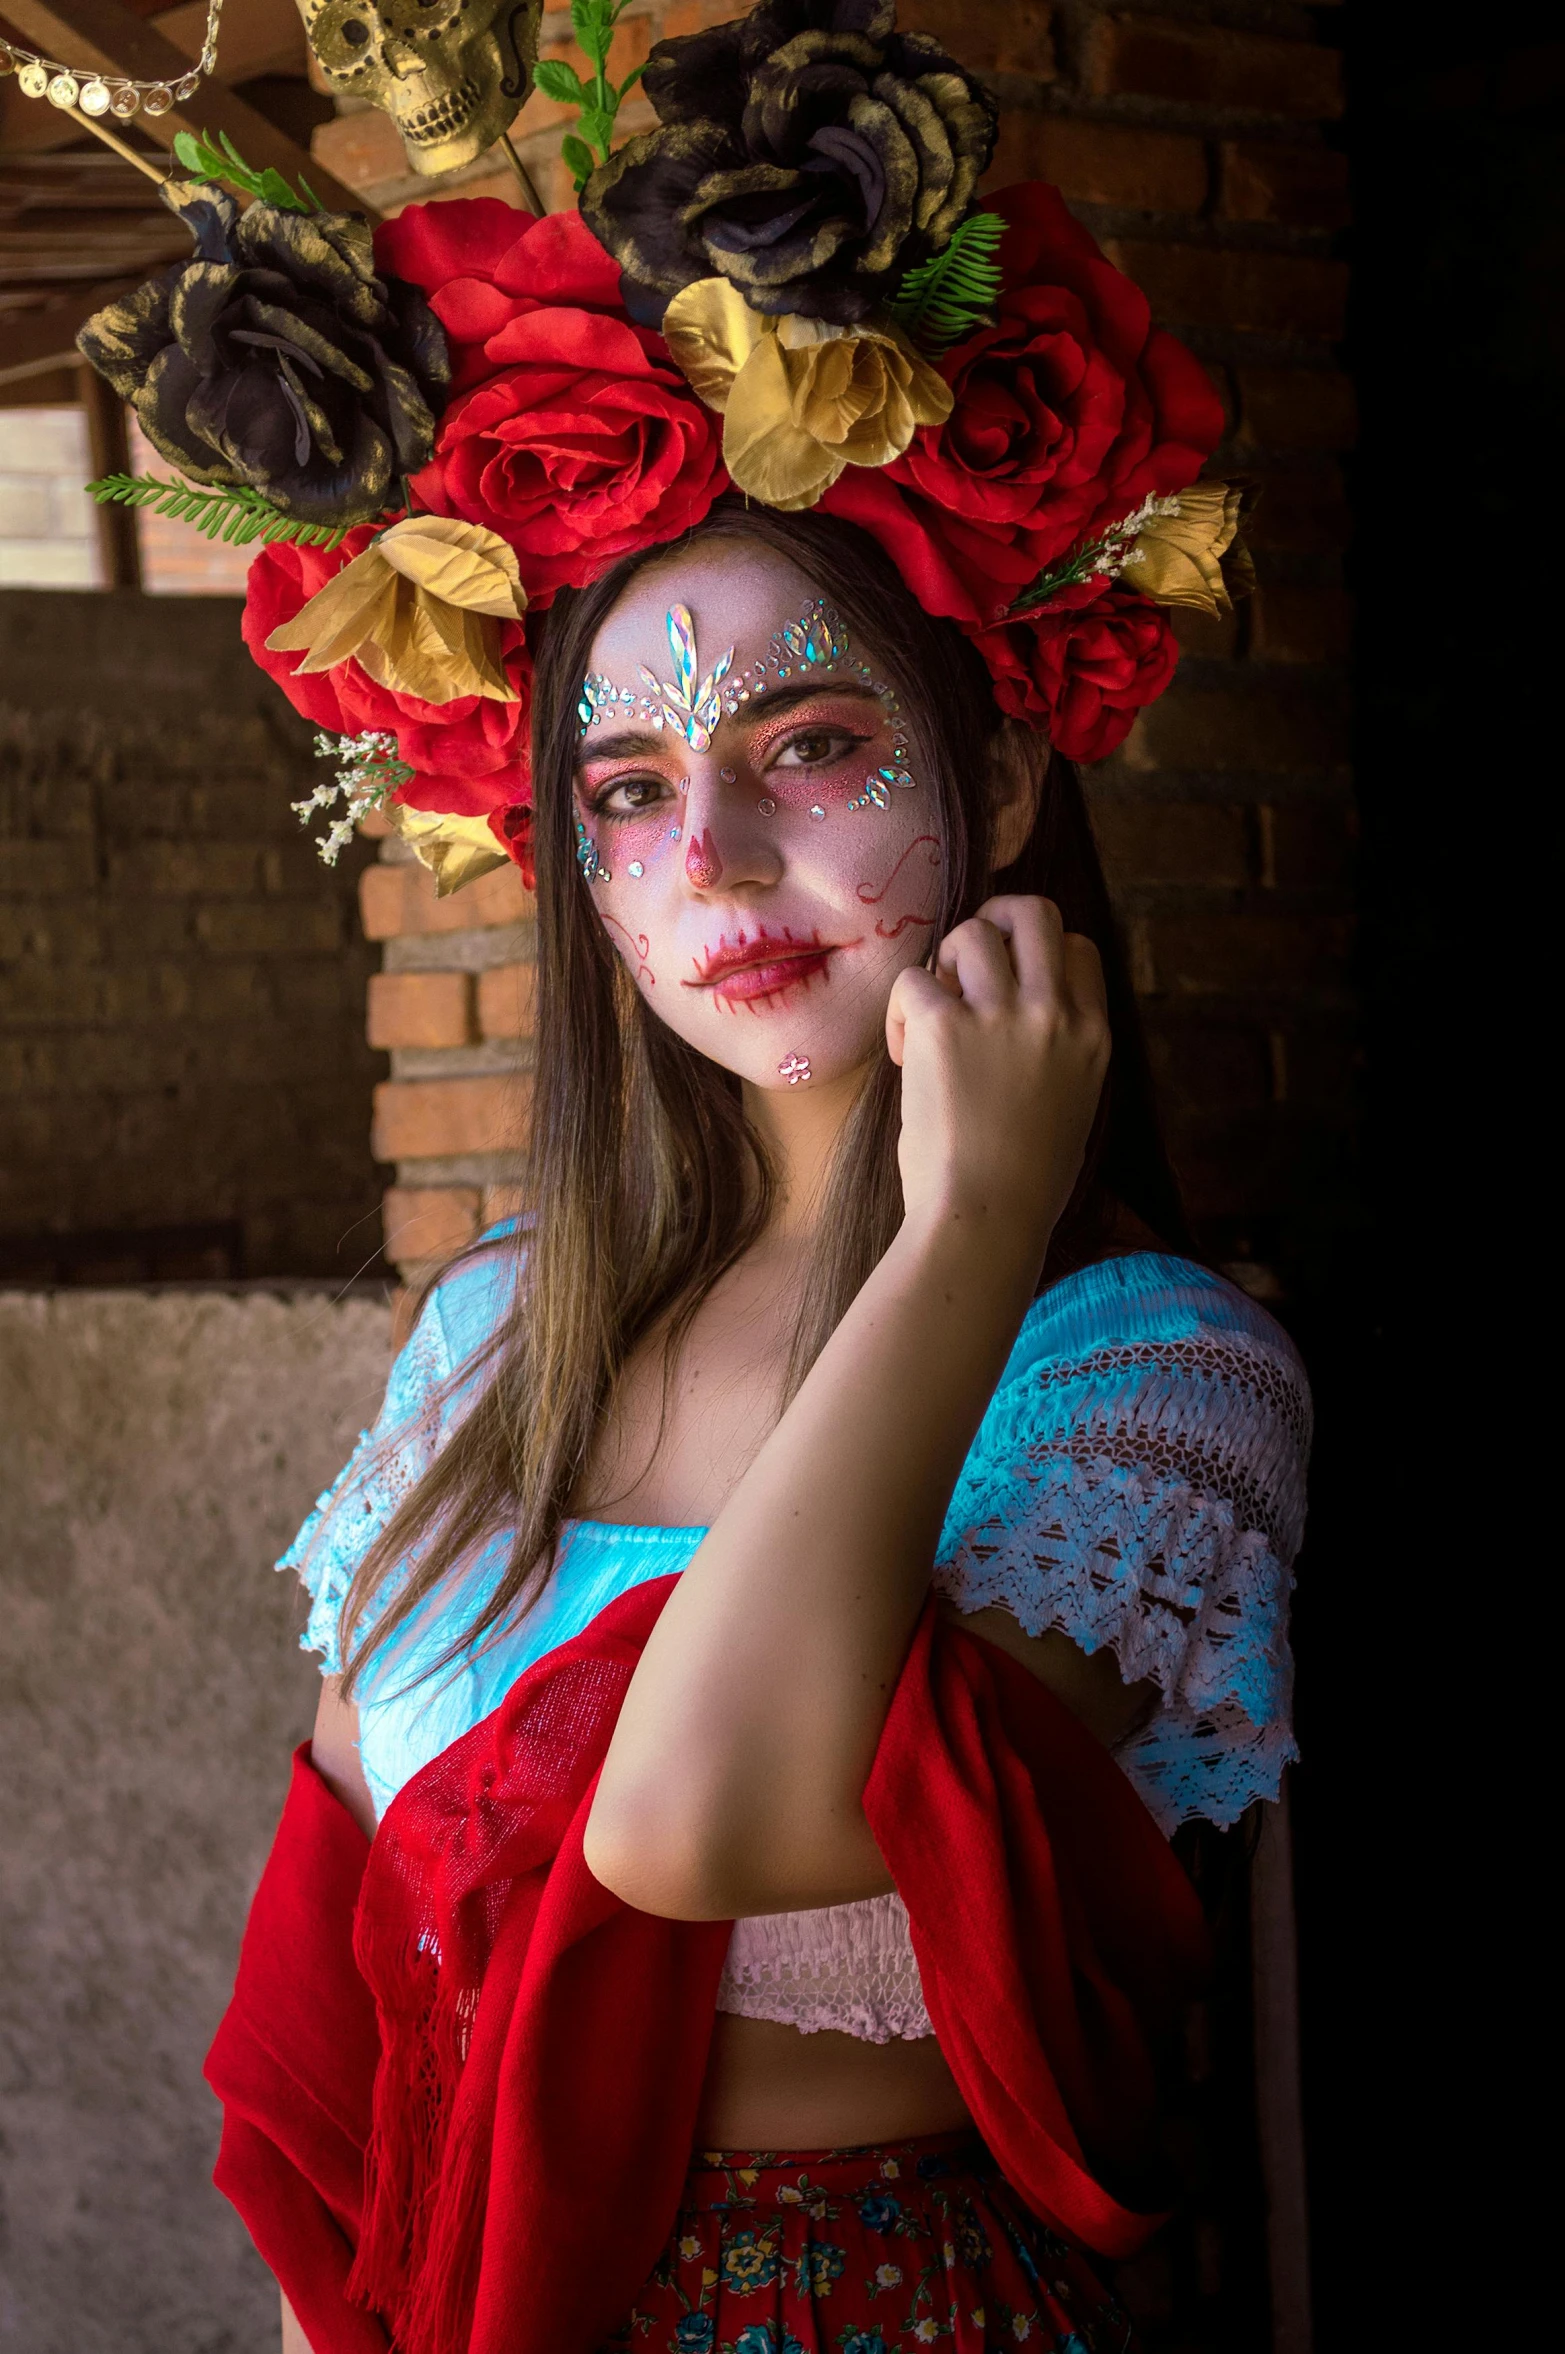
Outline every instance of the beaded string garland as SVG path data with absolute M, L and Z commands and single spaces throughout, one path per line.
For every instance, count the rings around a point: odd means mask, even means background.
M 108 115 L 127 121 L 139 112 L 158 118 L 194 96 L 202 81 L 215 70 L 218 29 L 224 0 L 210 0 L 202 48 L 193 69 L 177 79 L 138 79 L 74 67 L 26 48 L 9 37 L 0 41 L 0 77 L 14 70 L 19 90 L 28 98 L 44 100 L 65 112 L 79 111 L 92 119 Z

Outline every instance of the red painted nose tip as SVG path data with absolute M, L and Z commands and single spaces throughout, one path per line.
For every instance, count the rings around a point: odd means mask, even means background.
M 685 869 L 688 879 L 696 889 L 713 889 L 720 880 L 723 872 L 723 863 L 708 829 L 704 829 L 700 835 L 692 838 L 688 844 L 685 861 Z

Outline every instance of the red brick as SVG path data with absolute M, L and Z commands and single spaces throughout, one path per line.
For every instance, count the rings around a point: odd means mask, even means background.
M 1345 890 L 1353 879 L 1358 833 L 1357 811 L 1349 805 L 1310 803 L 1260 807 L 1257 812 L 1260 849 L 1260 881 L 1263 887 L 1287 891 L 1325 888 Z
M 1038 0 L 1004 0 L 1004 4 L 975 8 L 970 0 L 901 0 L 897 10 L 898 29 L 931 35 L 970 70 L 1028 76 L 1039 81 L 1053 80 L 1056 68 L 1050 30 L 1052 9 Z
M 1335 339 L 1342 333 L 1347 284 L 1347 265 L 1338 262 L 1251 251 L 1222 250 L 1136 240 L 1114 240 L 1106 248 L 1110 257 L 1144 289 L 1159 320 L 1182 325 L 1207 325 Z
M 91 892 L 95 883 L 93 845 L 89 836 L 79 836 L 64 840 L 32 840 L 0 842 L 0 892 L 37 897 L 49 897 Z
M 684 37 L 718 23 L 731 21 L 736 12 L 733 0 L 669 0 L 669 4 L 658 13 L 657 38 Z
M 385 1254 L 395 1263 L 416 1263 L 448 1257 L 474 1238 L 478 1223 L 480 1195 L 478 1187 L 424 1188 L 392 1187 L 383 1195 L 382 1212 Z
M 481 1077 L 444 1080 L 384 1082 L 374 1090 L 373 1156 L 382 1161 L 435 1158 L 512 1150 L 524 1142 L 531 1083 L 524 1077 Z
M 1219 213 L 1230 219 L 1304 228 L 1339 229 L 1351 220 L 1347 155 L 1323 147 L 1252 141 L 1234 141 L 1221 144 Z
M 1221 615 L 1211 615 L 1192 607 L 1176 607 L 1170 610 L 1170 619 L 1182 650 L 1202 659 L 1232 659 L 1237 654 L 1241 618 L 1235 609 Z
M 535 963 L 519 963 L 486 969 L 478 978 L 478 1021 L 484 1039 L 507 1039 L 529 1036 L 533 1033 L 537 972 Z
M 1043 178 L 1058 186 L 1068 200 L 1162 212 L 1199 213 L 1206 199 L 1207 165 L 1201 141 L 1160 131 L 1115 128 L 1024 109 L 1007 109 L 1002 113 L 996 153 L 984 185 L 998 188 L 1018 179 Z
M 1245 809 L 1237 804 L 1101 801 L 1093 809 L 1093 822 L 1111 887 L 1127 882 L 1238 887 L 1249 881 L 1248 829 Z
M 472 1039 L 470 975 L 459 972 L 383 973 L 371 975 L 368 986 L 367 1040 L 375 1048 L 438 1048 L 465 1045 Z
M 446 933 L 511 923 L 531 914 L 534 904 L 514 864 L 488 872 L 445 898 L 436 897 L 434 878 L 420 864 L 369 866 L 360 879 L 361 916 L 366 936 L 373 941 L 411 934 Z
M 1237 372 L 1239 400 L 1239 440 L 1250 446 L 1338 451 L 1353 448 L 1357 438 L 1356 396 L 1351 379 L 1338 370 L 1242 366 Z
M 389 116 L 375 108 L 359 113 L 338 117 L 317 126 L 310 140 L 311 153 L 348 188 L 360 189 L 383 181 L 405 179 L 410 169 L 399 133 Z
M 1346 594 L 1338 589 L 1270 582 L 1256 593 L 1249 606 L 1251 657 L 1262 661 L 1313 664 L 1346 661 L 1350 650 L 1352 607 Z
M 1276 690 L 1243 693 L 1194 687 L 1180 682 L 1139 717 L 1122 755 L 1131 769 L 1172 768 L 1188 770 L 1283 772 L 1337 765 L 1347 759 L 1346 713 L 1331 698 Z
M 523 1214 L 526 1206 L 526 1198 L 522 1188 L 512 1185 L 492 1185 L 484 1188 L 482 1212 L 482 1224 L 485 1229 L 498 1222 L 518 1217 Z
M 1245 536 L 1252 549 L 1320 554 L 1336 552 L 1347 546 L 1352 534 L 1352 518 L 1340 472 L 1335 465 L 1328 464 L 1295 470 L 1273 472 L 1259 477 L 1259 495 L 1245 522 Z
M 1292 40 L 1153 18 L 1127 16 L 1099 20 L 1089 33 L 1085 60 L 1086 90 L 1094 96 L 1142 95 L 1211 108 L 1240 109 L 1305 121 L 1337 118 L 1343 111 L 1341 59 L 1336 51 Z
M 230 901 L 198 910 L 194 926 L 197 939 L 212 952 L 223 954 L 336 954 L 343 948 L 343 912 L 335 905 L 292 902 L 254 903 Z
M 1149 1057 L 1161 1093 L 1185 1106 L 1230 1108 L 1263 1104 L 1271 1094 L 1271 1057 L 1265 1028 L 1229 1022 L 1171 1020 L 1165 1018 L 1147 1023 Z
M 1296 996 L 1300 991 L 1341 985 L 1346 978 L 1352 941 L 1351 919 L 1243 913 L 1204 913 L 1199 916 L 1154 916 L 1148 926 L 1157 991 L 1178 996 Z

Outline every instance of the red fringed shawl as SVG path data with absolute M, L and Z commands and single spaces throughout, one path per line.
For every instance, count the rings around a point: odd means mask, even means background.
M 501 1706 L 405 1786 L 369 1847 L 300 1751 L 278 1836 L 249 1919 L 234 1997 L 206 2066 L 227 2115 L 216 2181 L 238 2208 L 320 2354 L 589 2354 L 623 2319 L 664 2246 L 688 2163 L 730 1924 L 670 1922 L 627 1908 L 587 1872 L 581 1837 L 624 1690 L 674 1579 L 639 1586 L 521 1678 Z M 1205 1967 L 1205 1934 L 1190 1886 L 1129 1784 L 1103 1750 L 1028 1672 L 929 1608 L 904 1665 L 864 1797 L 866 1815 L 908 1911 L 926 2002 L 946 2059 L 985 2139 L 1020 2195 L 1073 2238 L 1109 2258 L 1131 2253 L 1159 2220 L 1120 2205 L 1099 2179 L 1143 2151 L 1153 2105 L 1151 2042 Z

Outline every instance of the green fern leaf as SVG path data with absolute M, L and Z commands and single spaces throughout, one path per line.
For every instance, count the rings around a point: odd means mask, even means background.
M 266 544 L 286 543 L 335 549 L 351 526 L 310 524 L 287 516 L 249 485 L 205 489 L 180 481 L 167 481 L 150 473 L 134 476 L 114 472 L 85 486 L 94 501 L 148 509 L 169 519 L 190 522 L 207 537 L 242 546 L 259 539 Z
M 1001 272 L 995 256 L 1007 224 L 999 214 L 979 211 L 960 224 L 941 253 L 903 275 L 890 304 L 892 319 L 926 355 L 935 359 L 966 335 L 992 307 L 1001 287 Z

